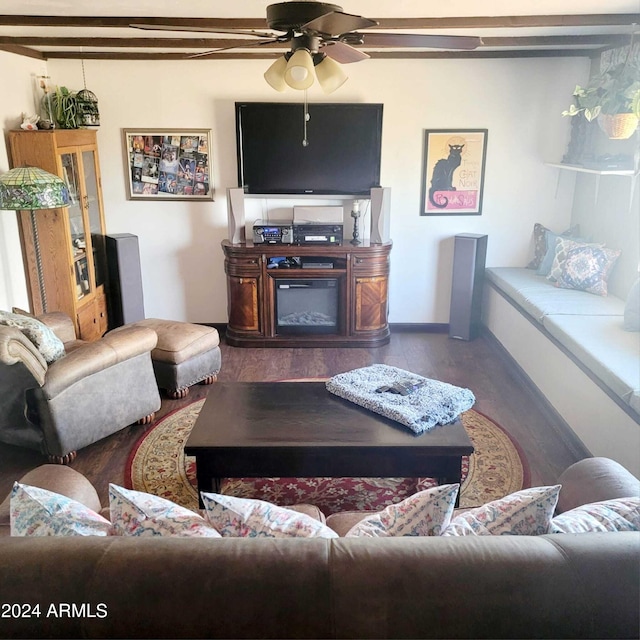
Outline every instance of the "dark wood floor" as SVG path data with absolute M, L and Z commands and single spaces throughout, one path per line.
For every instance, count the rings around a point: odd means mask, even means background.
M 473 390 L 476 397 L 475 408 L 500 424 L 517 442 L 529 462 L 532 486 L 554 483 L 562 470 L 585 455 L 565 428 L 523 379 L 518 369 L 490 336 L 483 336 L 471 342 L 452 340 L 444 333 L 394 332 L 388 345 L 378 348 L 269 349 L 235 348 L 222 344 L 222 369 L 219 375 L 219 381 L 271 381 L 303 377 L 323 377 L 376 363 L 384 363 Z M 108 482 L 123 484 L 125 464 L 135 443 L 152 426 L 131 426 L 81 451 L 71 467 L 87 476 L 95 484 L 103 504 L 107 502 Z M 38 453 L 0 443 L 0 498 L 8 493 L 14 481 L 44 461 Z M 195 385 L 185 399 L 173 401 L 163 397 L 159 418 L 207 394 L 210 387 Z

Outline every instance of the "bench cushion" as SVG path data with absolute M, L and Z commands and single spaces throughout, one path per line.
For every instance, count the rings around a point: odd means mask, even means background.
M 581 315 L 622 316 L 624 312 L 624 301 L 614 296 L 605 297 L 588 294 L 582 291 L 558 288 L 544 277 L 536 275 L 533 271 L 522 268 L 506 267 L 495 267 L 486 270 L 486 278 L 502 291 L 524 310 L 539 322 L 548 315 Z
M 640 333 L 623 331 L 623 318 L 618 316 L 599 316 L 557 315 L 544 317 L 543 324 L 546 330 L 564 346 L 604 383 L 610 389 L 636 411 L 640 413 Z

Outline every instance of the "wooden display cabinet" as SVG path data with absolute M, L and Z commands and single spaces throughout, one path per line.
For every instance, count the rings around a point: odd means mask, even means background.
M 348 241 L 338 245 L 315 245 L 255 244 L 251 243 L 233 244 L 226 240 L 221 243 L 225 257 L 225 271 L 227 279 L 228 307 L 227 343 L 233 346 L 249 347 L 373 347 L 388 344 L 390 337 L 388 322 L 388 284 L 391 243 L 351 245 Z M 292 328 L 282 324 L 281 314 L 278 307 L 282 289 L 308 289 L 316 283 L 331 291 L 326 293 L 317 289 L 321 300 L 328 295 L 333 297 L 335 308 L 330 326 L 320 327 L 300 324 Z M 287 268 L 272 268 L 275 258 L 298 258 L 297 265 Z M 301 263 L 307 261 L 332 266 L 302 268 Z
M 77 335 L 84 340 L 95 340 L 102 336 L 108 328 L 108 319 L 105 286 L 106 268 L 105 229 L 96 133 L 92 130 L 75 130 L 25 131 L 9 131 L 9 143 L 12 166 L 32 165 L 64 178 L 69 190 L 70 202 L 68 207 L 56 209 L 18 212 L 18 217 L 31 309 L 36 314 L 53 311 L 63 311 L 73 319 Z

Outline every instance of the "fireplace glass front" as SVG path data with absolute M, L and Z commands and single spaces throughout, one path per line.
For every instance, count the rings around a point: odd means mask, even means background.
M 290 279 L 284 280 L 278 279 L 276 283 L 276 331 L 280 334 L 316 334 L 321 333 L 332 334 L 338 332 L 339 291 L 338 278 L 314 278 L 312 279 Z

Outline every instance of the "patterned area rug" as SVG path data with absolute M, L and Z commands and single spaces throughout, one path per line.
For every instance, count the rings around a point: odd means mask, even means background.
M 236 478 L 223 480 L 221 490 L 224 494 L 262 499 L 283 506 L 299 503 L 316 504 L 325 514 L 353 510 L 378 510 L 389 504 L 397 502 L 418 491 L 436 485 L 435 480 L 428 478 Z M 124 478 L 127 487 L 164 497 L 191 509 L 198 507 L 195 459 L 184 454 L 184 446 L 204 401 L 200 400 L 167 416 L 141 438 L 135 446 L 128 460 Z M 484 415 L 473 409 L 460 415 L 476 451 L 471 456 L 463 458 L 463 480 L 460 507 L 476 506 L 504 496 L 529 485 L 527 465 L 517 446 L 504 430 Z

